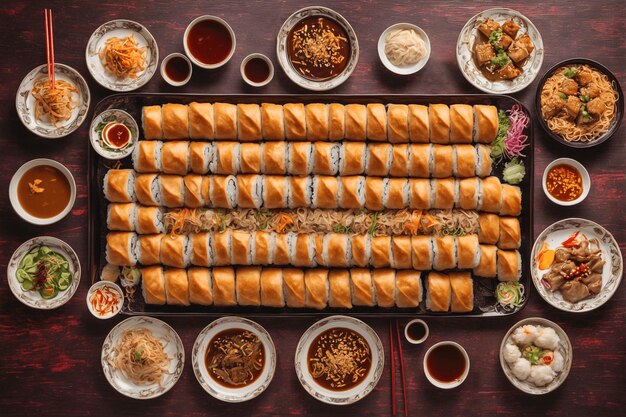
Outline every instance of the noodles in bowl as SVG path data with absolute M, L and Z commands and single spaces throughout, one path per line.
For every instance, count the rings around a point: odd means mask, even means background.
M 590 146 L 607 138 L 616 128 L 616 118 L 619 124 L 620 106 L 623 106 L 618 83 L 610 73 L 584 60 L 570 60 L 557 65 L 554 69 L 548 72 L 544 80 L 540 85 L 537 100 L 537 106 L 540 112 L 542 121 L 546 130 L 562 142 L 571 146 Z
M 63 80 L 55 80 L 54 84 L 54 88 L 50 89 L 50 84 L 48 78 L 42 77 L 34 82 L 31 91 L 35 104 L 34 111 L 36 120 L 42 120 L 47 118 L 51 124 L 55 126 L 70 119 L 72 115 L 72 111 L 76 108 L 79 102 L 76 96 L 79 92 L 75 85 Z
M 164 376 L 169 373 L 168 369 L 170 363 L 170 359 L 164 350 L 163 345 L 159 339 L 155 338 L 150 330 L 143 328 L 128 330 L 122 334 L 120 344 L 114 349 L 114 356 L 110 361 L 111 366 L 121 371 L 124 376 L 134 383 L 139 385 L 154 384 L 161 385 Z

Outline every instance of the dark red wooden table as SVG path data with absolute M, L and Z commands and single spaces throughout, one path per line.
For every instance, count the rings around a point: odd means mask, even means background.
M 84 54 L 87 39 L 98 25 L 114 18 L 132 19 L 146 25 L 158 41 L 160 56 L 182 51 L 182 36 L 187 23 L 200 14 L 214 14 L 227 19 L 237 34 L 237 50 L 231 62 L 220 70 L 206 71 L 195 68 L 191 83 L 180 90 L 167 86 L 158 74 L 140 92 L 245 93 L 305 93 L 288 80 L 278 67 L 273 83 L 258 91 L 245 86 L 239 74 L 239 62 L 249 53 L 262 52 L 275 59 L 275 36 L 285 17 L 308 3 L 301 1 L 124 1 L 90 2 L 60 1 L 5 1 L 0 4 L 0 135 L 1 145 L 0 184 L 0 270 L 4 271 L 12 252 L 25 240 L 38 235 L 52 235 L 69 242 L 79 254 L 83 268 L 87 268 L 87 122 L 71 136 L 53 142 L 41 139 L 28 132 L 17 118 L 14 103 L 17 86 L 29 70 L 45 62 L 44 6 L 54 8 L 56 60 L 78 69 L 88 81 L 92 95 L 92 106 L 110 93 L 96 84 L 86 69 Z M 533 291 L 526 309 L 512 317 L 497 319 L 428 319 L 432 335 L 424 347 L 404 346 L 410 416 L 492 415 L 616 416 L 625 414 L 626 371 L 625 302 L 624 283 L 612 299 L 599 310 L 586 314 L 567 314 L 550 307 Z M 276 375 L 269 389 L 255 400 L 239 405 L 222 404 L 205 393 L 196 381 L 188 361 L 195 338 L 210 318 L 166 318 L 181 336 L 188 354 L 184 373 L 177 385 L 163 397 L 145 402 L 125 398 L 108 385 L 100 366 L 100 348 L 106 333 L 123 317 L 103 322 L 91 317 L 84 303 L 89 281 L 84 270 L 83 282 L 71 302 L 55 311 L 39 311 L 25 307 L 12 296 L 4 279 L 0 289 L 0 415 L 116 416 L 135 415 L 233 416 L 238 415 L 390 415 L 390 372 L 388 366 L 374 392 L 355 405 L 339 408 L 318 403 L 301 388 L 293 368 L 293 355 L 300 335 L 315 319 L 258 319 L 274 337 L 279 359 Z M 453 51 L 460 29 L 472 15 L 493 5 L 454 1 L 370 1 L 321 1 L 344 15 L 357 31 L 362 55 L 350 80 L 331 93 L 363 94 L 408 93 L 412 94 L 479 93 L 460 74 Z M 535 236 L 554 221 L 568 217 L 584 217 L 600 223 L 613 233 L 624 253 L 626 242 L 625 196 L 626 126 L 622 127 L 610 141 L 589 150 L 573 150 L 554 143 L 535 126 Z M 598 60 L 614 71 L 623 87 L 626 83 L 626 7 L 623 1 L 574 2 L 561 1 L 540 5 L 518 0 L 500 5 L 513 8 L 528 16 L 541 32 L 545 46 L 544 71 L 561 60 L 580 56 Z M 562 326 L 572 341 L 575 357 L 569 378 L 559 390 L 543 397 L 531 397 L 516 390 L 503 375 L 498 358 L 499 345 L 506 330 L 519 320 L 533 315 L 548 318 Z M 8 183 L 15 170 L 26 161 L 39 157 L 53 158 L 67 165 L 74 173 L 79 190 L 72 214 L 50 228 L 27 225 L 12 211 L 8 198 Z M 405 21 L 418 24 L 430 35 L 433 53 L 427 66 L 416 76 L 400 77 L 387 72 L 377 58 L 376 43 L 381 32 L 391 24 Z M 540 180 L 544 167 L 555 158 L 568 156 L 583 162 L 592 176 L 592 188 L 586 200 L 574 208 L 560 208 L 549 202 L 542 193 Z M 471 371 L 465 384 L 453 391 L 438 390 L 429 384 L 422 373 L 423 353 L 430 344 L 445 339 L 457 341 L 466 347 L 471 358 Z M 533 111 L 537 81 L 515 96 Z M 365 319 L 377 331 L 388 348 L 387 319 Z

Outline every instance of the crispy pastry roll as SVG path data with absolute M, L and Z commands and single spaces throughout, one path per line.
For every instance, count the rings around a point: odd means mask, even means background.
M 379 268 L 390 267 L 392 258 L 391 243 L 391 236 L 374 236 L 371 240 L 371 257 L 370 264 L 375 268 Z
M 365 177 L 365 207 L 370 210 L 381 210 L 384 208 L 383 199 L 384 184 L 385 182 L 383 178 L 377 177 Z
M 340 176 L 339 205 L 340 207 L 346 209 L 352 208 L 353 209 L 358 209 L 365 206 L 365 177 L 361 176 Z
M 515 217 L 499 217 L 499 232 L 498 247 L 501 249 L 518 249 L 521 245 L 521 233 L 519 219 Z
M 215 139 L 220 140 L 228 139 L 232 140 L 237 139 L 237 105 L 226 103 L 215 103 L 213 107 L 215 123 Z
M 463 236 L 459 236 L 456 238 L 457 248 L 457 267 L 460 269 L 472 269 L 478 266 L 480 254 L 479 240 L 477 235 L 473 234 Z
M 215 175 L 211 176 L 210 191 L 210 200 L 214 208 L 231 208 L 235 207 L 237 196 L 237 184 L 236 177 L 231 175 L 228 176 Z
M 395 306 L 395 293 L 396 285 L 395 281 L 396 277 L 396 272 L 394 269 L 384 268 L 379 269 L 374 269 L 372 273 L 372 278 L 375 288 L 377 305 L 380 307 L 384 307 L 388 308 Z
M 480 180 L 474 176 L 470 178 L 466 178 L 458 180 L 459 188 L 458 199 L 456 205 L 456 207 L 466 210 L 473 210 L 477 208 L 478 204 L 478 199 Z
M 367 106 L 367 138 L 376 141 L 383 141 L 387 139 L 387 116 L 385 106 L 379 103 L 369 103 Z
M 399 144 L 393 146 L 392 153 L 392 159 L 391 166 L 389 171 L 389 175 L 393 177 L 408 177 L 410 173 L 409 166 L 409 149 L 410 149 L 408 144 Z
M 314 208 L 338 208 L 338 192 L 339 182 L 337 177 L 329 176 L 313 176 L 313 189 L 312 202 Z
M 282 208 L 287 207 L 287 203 L 288 177 L 271 175 L 264 175 L 263 199 L 265 208 Z
M 345 269 L 339 270 L 331 270 L 328 275 L 329 285 L 329 306 L 335 308 L 352 308 L 350 281 L 350 275 L 349 270 Z
M 160 255 L 161 251 L 161 241 L 164 235 L 160 234 L 152 234 L 148 235 L 142 235 L 138 236 L 137 246 L 138 250 L 136 251 L 138 262 L 144 265 L 152 265 L 161 264 L 161 259 Z
M 215 306 L 233 306 L 237 305 L 235 278 L 235 270 L 231 267 L 216 267 L 212 269 L 213 283 L 213 300 Z
M 497 266 L 496 257 L 497 247 L 494 245 L 486 245 L 480 244 L 480 260 L 478 266 L 473 270 L 473 274 L 480 277 L 489 278 L 495 278 L 497 274 Z
M 401 209 L 406 208 L 409 204 L 409 181 L 405 178 L 391 178 L 383 180 L 387 183 L 387 189 L 383 197 L 385 208 L 392 209 Z
M 140 173 L 159 172 L 162 170 L 161 165 L 161 157 L 163 142 L 159 141 L 140 140 L 136 145 L 132 155 L 134 170 Z
M 315 244 L 314 239 L 311 234 L 305 233 L 303 234 L 297 234 L 295 237 L 295 242 L 294 255 L 292 258 L 291 263 L 296 266 L 307 267 L 315 267 Z
M 454 176 L 462 178 L 469 178 L 475 176 L 477 161 L 476 149 L 471 145 L 455 145 L 454 150 L 456 155 L 455 162 Z
M 213 287 L 211 273 L 211 269 L 205 268 L 194 267 L 188 269 L 187 273 L 189 285 L 189 296 L 191 304 L 206 305 L 213 305 Z
M 238 267 L 236 270 L 236 281 L 235 279 L 237 304 L 243 306 L 257 306 L 261 305 L 261 267 Z
M 162 172 L 168 174 L 185 175 L 189 170 L 189 141 L 171 141 L 163 143 L 161 154 L 161 162 Z
M 211 242 L 213 246 L 212 250 L 213 256 L 214 265 L 221 266 L 227 265 L 231 265 L 231 255 L 232 251 L 231 246 L 231 231 L 228 229 L 224 230 L 226 231 L 213 233 Z
M 187 235 L 178 235 L 164 234 L 161 240 L 160 253 L 161 251 L 161 263 L 164 265 L 179 268 L 184 268 L 188 266 L 190 262 L 192 250 L 191 243 Z
M 165 227 L 163 223 L 163 210 L 161 207 L 143 206 L 137 206 L 137 216 L 136 229 L 137 233 L 141 234 L 164 233 L 165 231 Z
M 491 175 L 492 167 L 492 163 L 490 154 L 491 152 L 491 147 L 483 144 L 477 144 L 475 150 L 476 148 L 477 160 L 476 171 L 476 175 L 480 177 L 486 177 Z
M 307 175 L 311 173 L 313 166 L 313 145 L 309 142 L 291 142 L 289 145 L 289 161 L 288 172 L 292 175 Z
M 432 237 L 430 236 L 419 235 L 411 237 L 411 249 L 412 251 L 411 256 L 413 269 L 417 270 L 426 271 L 432 269 L 433 263 L 433 250 Z
M 212 266 L 214 262 L 213 259 L 211 245 L 212 233 L 204 232 L 191 234 L 189 237 L 191 241 L 192 249 L 191 260 L 191 264 L 198 266 L 203 266 L 205 267 Z
M 231 233 L 231 240 L 230 257 L 232 265 L 248 265 L 252 264 L 250 245 L 251 247 L 251 232 L 234 230 Z
M 454 104 L 450 106 L 450 143 L 472 143 L 474 124 L 474 115 L 472 106 L 464 104 Z
M 494 213 L 499 213 L 502 206 L 502 186 L 499 179 L 493 176 L 482 179 L 481 184 L 481 191 L 479 195 L 478 209 L 482 211 Z
M 346 139 L 356 141 L 364 141 L 367 136 L 367 125 L 368 111 L 365 105 L 359 104 L 349 104 L 345 106 L 345 135 Z
M 211 143 L 207 142 L 191 142 L 189 146 L 189 163 L 191 171 L 198 174 L 206 174 L 209 170 L 209 166 L 211 161 L 213 157 L 213 147 Z
M 292 241 L 295 239 L 295 235 L 292 233 L 288 233 L 284 234 L 274 233 L 274 244 L 272 256 L 272 265 L 289 265 L 291 257 L 290 254 L 292 245 Z
M 244 174 L 237 176 L 237 206 L 241 208 L 260 208 L 263 204 L 263 176 L 255 174 Z
M 451 286 L 449 276 L 445 274 L 436 272 L 430 272 L 427 279 L 427 291 L 426 308 L 434 312 L 445 312 L 449 311 L 451 300 Z
M 274 244 L 274 233 L 267 232 L 263 231 L 254 231 L 250 240 L 254 240 L 253 246 L 253 250 L 251 251 L 253 255 L 253 264 L 258 265 L 268 265 L 272 263 L 272 248 Z
M 365 173 L 370 176 L 379 176 L 384 177 L 388 175 L 391 166 L 392 158 L 392 145 L 385 143 L 370 143 L 367 147 L 366 168 Z
M 104 180 L 104 194 L 106 199 L 114 203 L 121 203 L 134 202 L 136 198 L 134 185 L 136 173 L 130 169 L 110 169 L 106 174 Z
M 336 175 L 339 168 L 339 162 L 340 146 L 338 143 L 328 142 L 315 142 L 313 145 L 313 174 L 322 175 Z
M 430 144 L 412 144 L 410 147 L 410 151 L 409 176 L 419 178 L 430 178 L 430 165 L 433 158 L 433 146 Z
M 507 251 L 498 249 L 497 252 L 497 277 L 499 281 L 519 281 L 521 274 L 521 258 L 520 253 L 516 250 Z
M 445 178 L 453 176 L 453 147 L 448 145 L 433 145 L 433 158 L 432 169 L 430 170 L 432 177 L 439 178 Z
M 371 234 L 365 234 L 363 235 L 352 235 L 350 238 L 350 245 L 352 253 L 352 265 L 360 267 L 365 267 L 369 266 L 371 251 Z
M 284 106 L 270 103 L 264 103 L 261 105 L 262 135 L 263 139 L 270 140 L 279 140 L 281 141 L 285 139 L 285 132 L 283 108 Z
M 108 263 L 117 266 L 132 266 L 136 265 L 137 261 L 135 248 L 137 240 L 137 235 L 132 232 L 109 232 L 106 237 L 106 259 Z
M 162 106 L 162 119 L 163 139 L 185 139 L 189 137 L 189 126 L 188 105 L 169 103 Z
M 391 266 L 396 269 L 412 269 L 412 262 L 411 257 L 412 253 L 411 238 L 410 236 L 392 236 L 392 262 Z
M 451 312 L 471 312 L 474 306 L 473 301 L 473 281 L 469 272 L 451 272 L 449 276 L 451 288 Z
M 252 174 L 261 173 L 261 143 L 242 143 L 240 146 L 240 152 L 239 169 L 241 173 L 246 174 Z
M 433 205 L 433 208 L 442 209 L 449 209 L 454 207 L 455 202 L 458 191 L 456 187 L 457 183 L 455 179 L 451 178 L 442 178 L 440 179 L 435 179 L 431 180 L 431 189 Z
M 375 306 L 374 289 L 374 285 L 370 270 L 365 268 L 352 268 L 350 271 L 350 279 L 352 298 L 352 304 L 356 306 Z
M 433 268 L 439 271 L 456 268 L 457 263 L 456 255 L 457 250 L 456 245 L 456 239 L 452 236 L 442 236 L 444 237 L 434 236 L 433 239 L 433 247 L 434 251 Z
M 142 110 L 142 122 L 144 133 L 144 139 L 163 139 L 162 120 L 162 107 L 158 105 L 153 106 L 144 106 Z
M 305 294 L 305 307 L 313 308 L 321 310 L 327 306 L 328 300 L 329 285 L 328 284 L 328 269 L 307 269 L 304 274 Z
M 331 267 L 348 267 L 351 263 L 350 240 L 347 234 L 329 233 L 324 236 L 323 245 L 323 257 L 326 261 L 326 266 Z
M 237 118 L 238 138 L 242 141 L 257 141 L 262 139 L 261 124 L 261 107 L 257 104 L 237 104 Z
M 202 192 L 202 188 L 203 176 L 196 174 L 190 174 L 183 177 L 183 181 L 185 189 L 184 194 L 184 207 L 197 208 L 204 207 L 206 204 L 203 197 Z
M 215 142 L 214 149 L 215 147 L 214 157 L 210 167 L 211 172 L 215 174 L 229 174 L 234 175 L 238 173 L 240 154 L 240 143 L 233 141 L 222 141 L 218 142 Z
M 409 140 L 409 111 L 407 105 L 397 104 L 390 104 L 387 109 L 388 127 L 388 131 L 389 141 L 392 143 L 407 143 Z
M 418 178 L 419 179 L 409 179 L 409 202 L 410 208 L 417 209 L 428 209 L 432 206 L 431 197 L 431 184 L 430 180 Z
M 312 103 L 305 106 L 306 124 L 307 131 L 306 136 L 307 140 L 313 141 L 324 140 L 328 140 L 329 136 L 329 119 L 328 104 Z
M 430 128 L 428 107 L 423 105 L 412 104 L 408 106 L 409 116 L 409 136 L 411 142 L 422 143 L 428 143 L 430 140 Z
M 480 213 L 478 218 L 479 222 L 479 240 L 481 243 L 492 244 L 496 244 L 499 238 L 500 234 L 500 225 L 499 216 L 495 214 L 484 213 Z
M 421 300 L 423 291 L 420 278 L 421 272 L 412 270 L 398 270 L 396 273 L 396 307 L 405 308 L 417 307 Z
M 201 103 L 193 102 L 188 105 L 189 127 L 189 137 L 193 139 L 203 139 L 212 140 L 215 136 L 215 124 L 213 106 L 211 103 Z
M 287 173 L 288 147 L 286 141 L 272 141 L 270 142 L 266 142 L 262 144 L 262 160 L 261 164 L 263 173 L 268 174 L 283 175 Z
M 141 268 L 142 282 L 142 291 L 144 300 L 146 304 L 155 305 L 163 305 L 166 303 L 165 284 L 165 279 L 163 269 L 161 266 L 151 266 L 147 267 Z
M 292 176 L 288 177 L 289 184 L 288 207 L 293 208 L 310 207 L 312 204 L 312 192 L 311 187 L 312 181 L 312 177 L 308 176 L 301 177 Z
M 306 139 L 307 131 L 305 108 L 304 104 L 300 103 L 289 103 L 284 105 L 283 104 L 284 119 L 285 137 L 289 140 L 302 140 Z
M 183 176 L 174 175 L 161 175 L 159 176 L 161 187 L 161 202 L 163 206 L 172 208 L 184 206 L 185 189 Z
M 285 307 L 285 295 L 283 289 L 283 268 L 263 268 L 261 271 L 260 281 L 261 297 L 261 305 L 269 307 Z
M 329 140 L 333 141 L 337 141 L 342 140 L 345 136 L 345 106 L 341 104 L 337 103 L 331 103 L 329 106 Z
M 519 216 L 521 213 L 521 203 L 522 197 L 520 188 L 516 186 L 506 184 L 502 184 L 502 207 L 499 213 L 504 216 Z
M 189 294 L 189 286 L 187 272 L 185 269 L 171 268 L 165 268 L 165 281 L 167 304 L 170 305 L 179 305 L 188 306 L 190 305 Z
M 294 268 L 286 268 L 282 269 L 284 288 L 287 307 L 298 308 L 305 307 L 305 293 L 304 272 L 302 269 Z
M 136 221 L 138 214 L 138 206 L 134 203 L 112 203 L 107 206 L 107 228 L 112 231 L 134 231 L 136 228 Z
M 446 144 L 450 143 L 450 110 L 448 106 L 444 104 L 429 104 L 429 111 L 430 135 L 430 143 Z
M 498 130 L 498 112 L 496 106 L 486 105 L 474 105 L 474 124 L 475 128 L 474 133 L 474 142 L 491 144 L 496 138 Z
M 367 144 L 364 142 L 352 142 L 346 141 L 341 144 L 339 160 L 339 175 L 343 176 L 352 175 L 359 175 L 365 173 L 365 165 L 367 148 Z

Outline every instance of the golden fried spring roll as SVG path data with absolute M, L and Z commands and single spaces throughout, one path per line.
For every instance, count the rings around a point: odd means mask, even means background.
M 392 258 L 391 245 L 391 236 L 374 236 L 371 240 L 371 259 L 370 264 L 375 268 L 379 268 L 390 267 Z
M 499 217 L 499 232 L 498 247 L 501 249 L 518 249 L 521 245 L 521 232 L 519 219 L 515 217 Z
M 167 302 L 168 305 L 179 305 L 188 306 L 190 305 L 189 296 L 189 287 L 187 275 L 187 271 L 184 269 L 177 269 L 167 268 L 165 271 L 165 283 Z
M 311 173 L 313 153 L 313 145 L 309 142 L 291 142 L 289 145 L 289 163 L 288 172 L 292 175 L 307 175 Z
M 396 273 L 396 306 L 402 308 L 418 307 L 422 297 L 422 288 L 420 278 L 421 273 L 419 271 L 409 270 L 398 270 Z
M 161 201 L 163 206 L 172 208 L 184 206 L 184 181 L 182 176 L 172 175 L 160 175 L 159 177 L 161 185 Z
M 215 154 L 214 161 L 211 165 L 211 171 L 215 174 L 229 174 L 234 175 L 238 173 L 239 158 L 240 152 L 240 143 L 233 141 L 222 141 L 215 143 Z
M 358 209 L 364 207 L 365 203 L 365 177 L 361 176 L 341 176 L 340 179 L 340 197 L 339 207 L 346 209 Z
M 502 186 L 499 179 L 493 176 L 482 179 L 481 184 L 481 192 L 479 196 L 479 204 L 478 208 L 482 211 L 494 213 L 499 213 L 502 206 Z
M 207 176 L 204 176 L 202 180 L 201 191 L 202 197 L 207 207 L 213 207 L 213 205 L 210 194 L 211 188 L 211 177 Z
M 213 251 L 213 255 L 214 265 L 220 266 L 227 265 L 231 265 L 231 231 L 227 229 L 222 232 L 218 232 L 214 233 L 212 237 Z
M 238 138 L 242 141 L 257 141 L 262 139 L 261 130 L 261 107 L 257 104 L 237 104 L 237 116 Z
M 142 280 L 142 290 L 145 303 L 152 305 L 164 305 L 166 302 L 165 285 L 165 281 L 163 269 L 161 266 L 152 266 L 141 268 Z
M 475 147 L 471 145 L 456 145 L 454 149 L 456 153 L 456 169 L 453 176 L 463 178 L 475 177 L 475 171 L 477 163 L 477 159 Z
M 189 128 L 188 105 L 169 103 L 162 106 L 162 119 L 163 139 L 185 139 L 189 137 Z
M 261 144 L 257 143 L 242 143 L 240 146 L 240 155 L 239 168 L 240 172 L 244 174 L 251 173 L 261 173 Z
M 352 256 L 352 265 L 360 267 L 365 267 L 369 266 L 370 257 L 371 251 L 371 238 L 370 234 L 366 234 L 362 235 L 353 235 L 350 237 Z
M 133 166 L 136 171 L 142 173 L 157 172 L 161 171 L 161 161 L 159 154 L 161 153 L 163 142 L 158 141 L 140 140 L 136 145 L 133 156 Z
M 328 269 L 309 269 L 304 272 L 305 296 L 305 307 L 319 309 L 323 309 L 327 306 L 328 298 Z
M 366 142 L 352 142 L 346 141 L 342 143 L 340 150 L 340 159 L 339 174 L 343 176 L 352 175 L 359 175 L 365 173 L 365 165 L 367 146 Z
M 269 142 L 265 142 L 262 146 L 262 171 L 266 174 L 270 174 L 283 175 L 287 173 L 287 156 L 288 158 L 287 142 L 283 141 L 273 141 Z
M 283 110 L 283 106 L 281 105 L 269 103 L 264 103 L 261 105 L 262 125 L 262 138 L 268 140 L 285 140 L 285 131 Z
M 349 270 L 345 269 L 340 270 L 331 270 L 328 275 L 329 285 L 329 306 L 335 308 L 352 308 L 351 292 L 350 285 L 350 275 Z
M 516 186 L 506 184 L 502 184 L 502 206 L 500 212 L 501 215 L 506 216 L 519 216 L 521 213 L 521 201 L 522 197 L 520 188 Z
M 241 208 L 260 208 L 263 203 L 262 193 L 263 179 L 262 175 L 252 174 L 237 175 L 237 206 Z
M 367 106 L 367 138 L 376 141 L 382 141 L 387 139 L 387 118 L 385 106 L 379 103 L 369 103 Z
M 199 208 L 205 206 L 205 202 L 203 198 L 202 192 L 202 188 L 203 176 L 196 174 L 190 174 L 183 177 L 184 187 L 185 187 L 184 196 L 184 203 L 185 207 L 195 208 Z
M 409 200 L 408 180 L 405 178 L 392 178 L 388 179 L 384 179 L 387 181 L 387 191 L 384 196 L 384 207 L 390 209 L 402 209 L 408 206 Z
M 323 246 L 324 257 L 327 261 L 326 265 L 329 267 L 349 267 L 349 238 L 347 234 L 329 233 L 324 237 Z
M 370 143 L 367 147 L 366 167 L 365 172 L 367 175 L 384 177 L 388 175 L 391 164 L 392 152 L 392 146 L 386 143 Z
M 306 139 L 307 129 L 306 123 L 305 106 L 301 103 L 288 103 L 283 106 L 285 135 L 288 140 L 302 140 Z
M 261 292 L 261 305 L 269 307 L 285 307 L 285 297 L 283 289 L 283 270 L 280 268 L 263 268 L 261 272 L 260 282 Z
M 474 306 L 473 301 L 473 281 L 469 272 L 451 272 L 449 275 L 451 290 L 451 312 L 471 312 Z
M 498 111 L 496 107 L 491 105 L 474 105 L 474 116 L 475 120 L 474 123 L 475 127 L 474 136 L 474 142 L 491 144 L 496 138 L 498 130 Z
M 349 104 L 345 106 L 345 138 L 349 140 L 358 141 L 364 141 L 367 136 L 367 124 L 368 112 L 366 106 L 361 104 Z
M 375 306 L 374 289 L 374 285 L 372 279 L 370 270 L 365 268 L 352 268 L 350 271 L 350 278 L 352 297 L 352 304 L 356 306 Z
M 288 177 L 271 175 L 264 175 L 263 199 L 265 208 L 283 208 L 287 206 L 287 197 Z
M 135 181 L 135 172 L 130 169 L 110 169 L 106 174 L 104 180 L 104 193 L 106 199 L 113 203 L 124 203 L 133 202 L 136 197 L 134 194 L 134 189 L 133 184 Z
M 379 269 L 374 269 L 372 273 L 372 279 L 375 287 L 377 304 L 380 307 L 385 307 L 387 308 L 395 306 L 395 278 L 396 272 L 394 269 L 384 268 Z
M 293 233 L 282 234 L 276 233 L 275 236 L 273 252 L 272 257 L 272 265 L 290 265 L 290 259 L 291 241 L 294 237 Z
M 237 304 L 243 306 L 257 306 L 261 305 L 261 288 L 260 284 L 261 274 L 261 267 L 238 267 L 236 270 L 236 281 L 235 279 Z
M 444 104 L 429 104 L 430 143 L 446 144 L 450 143 L 450 110 L 448 106 Z
M 139 235 L 137 244 L 139 248 L 138 255 L 138 261 L 143 265 L 152 265 L 161 264 L 161 259 L 160 255 L 161 251 L 161 241 L 164 235 L 160 234 L 152 234 L 148 235 Z
M 343 104 L 335 103 L 331 103 L 329 106 L 329 140 L 334 141 L 342 140 L 345 136 L 345 108 Z
M 250 254 L 251 236 L 250 232 L 244 231 L 233 230 L 231 233 L 231 246 L 230 250 L 231 256 L 231 263 L 234 265 L 249 265 L 252 263 L 252 259 L 250 259 Z
M 179 268 L 184 268 L 189 265 L 188 253 L 189 253 L 188 249 L 190 246 L 187 235 L 180 235 L 164 234 L 161 240 L 160 252 L 161 262 L 164 265 Z
M 499 226 L 499 216 L 495 214 L 484 213 L 480 213 L 478 218 L 479 222 L 479 240 L 481 243 L 492 244 L 496 244 L 499 238 L 500 233 Z
M 458 200 L 456 206 L 459 208 L 466 210 L 473 210 L 477 208 L 478 204 L 479 179 L 475 177 L 467 178 L 458 180 L 459 186 L 459 191 Z
M 137 217 L 138 207 L 135 203 L 113 203 L 108 205 L 107 210 L 107 229 L 114 231 L 131 231 L 135 230 L 134 219 Z
M 474 123 L 474 116 L 472 106 L 464 104 L 454 104 L 450 106 L 450 143 L 472 143 Z
M 315 142 L 313 145 L 313 168 L 312 173 L 319 175 L 336 175 L 339 167 L 339 144 L 331 142 Z
M 478 266 L 480 252 L 478 235 L 473 234 L 469 234 L 464 236 L 459 236 L 456 238 L 457 246 L 457 267 L 460 269 L 472 269 Z
M 475 146 L 477 156 L 476 171 L 476 175 L 479 177 L 486 177 L 490 175 L 492 170 L 491 151 L 491 147 L 483 144 L 479 144 Z
M 433 268 L 439 271 L 455 268 L 457 264 L 456 257 L 456 241 L 454 237 L 450 236 L 433 236 L 433 247 L 434 251 Z
M 161 159 L 162 161 L 161 165 L 163 173 L 170 174 L 185 175 L 189 169 L 189 141 L 171 141 L 169 142 L 165 142 L 162 147 Z
M 422 271 L 426 271 L 432 269 L 433 261 L 433 257 L 432 240 L 431 236 L 418 235 L 418 236 L 411 236 L 411 248 L 412 252 L 411 256 L 413 269 Z
M 144 139 L 162 139 L 163 135 L 162 124 L 162 108 L 158 105 L 153 106 L 144 106 L 142 110 L 142 122 L 144 133 Z
M 516 250 L 507 251 L 498 249 L 497 252 L 497 277 L 499 281 L 519 281 L 521 274 L 521 258 L 520 253 Z
M 443 178 L 431 180 L 431 192 L 433 195 L 432 202 L 433 200 L 433 208 L 442 209 L 449 209 L 454 207 L 455 199 L 455 179 L 451 178 Z
M 389 143 L 405 143 L 409 141 L 409 111 L 407 105 L 397 104 L 390 104 L 387 110 Z
M 254 242 L 253 264 L 260 265 L 266 265 L 271 264 L 271 257 L 272 253 L 270 251 L 272 246 L 272 242 L 274 238 L 274 234 L 269 232 L 261 231 L 253 232 L 252 238 Z
M 409 172 L 409 145 L 405 144 L 399 144 L 393 146 L 392 155 L 392 161 L 391 166 L 389 171 L 389 175 L 393 177 L 408 177 L 410 173 Z
M 337 177 L 331 176 L 315 176 L 313 179 L 313 204 L 315 208 L 337 208 L 338 204 L 338 192 L 339 182 Z
M 427 279 L 428 291 L 427 293 L 426 308 L 434 312 L 446 312 L 450 309 L 451 295 L 451 286 L 449 276 L 445 274 L 432 271 L 429 274 Z
M 226 103 L 215 103 L 213 107 L 215 123 L 215 139 L 220 140 L 228 139 L 232 140 L 237 139 L 237 105 Z
M 408 106 L 409 116 L 409 136 L 411 142 L 424 143 L 428 143 L 430 139 L 430 133 L 429 120 L 428 107 L 423 105 L 412 104 Z
M 210 244 L 211 234 L 207 232 L 203 232 L 199 233 L 190 234 L 190 238 L 192 247 L 191 264 L 198 266 L 202 266 L 207 267 L 213 265 L 213 261 L 211 253 L 212 252 Z
M 235 270 L 231 267 L 216 267 L 212 269 L 213 281 L 213 300 L 215 306 L 235 306 L 237 303 L 235 283 Z
M 430 180 L 426 179 L 419 178 L 417 179 L 409 179 L 409 202 L 410 208 L 415 209 L 429 209 L 431 206 L 431 185 Z
M 370 210 L 381 210 L 384 208 L 383 201 L 383 194 L 384 179 L 379 177 L 366 177 L 365 182 L 365 207 Z
M 303 234 L 297 234 L 295 240 L 295 253 L 291 263 L 296 266 L 309 267 L 315 267 L 315 249 L 314 240 L 310 234 L 305 233 Z
M 213 148 L 211 143 L 203 142 L 191 142 L 189 146 L 189 162 L 191 171 L 198 174 L 206 174 L 209 169 L 209 165 L 213 155 Z
M 306 123 L 307 131 L 306 138 L 311 141 L 328 140 L 329 136 L 329 130 L 328 121 L 329 123 L 328 105 L 319 103 L 312 103 L 305 106 Z
M 396 269 L 408 269 L 412 268 L 412 263 L 411 256 L 412 252 L 411 241 L 411 236 L 392 236 L 392 267 Z
M 419 178 L 430 178 L 430 162 L 432 159 L 433 148 L 431 144 L 412 144 L 410 147 L 410 151 L 409 176 Z
M 143 206 L 137 206 L 137 222 L 136 231 L 140 234 L 144 234 L 161 233 L 165 231 L 162 221 L 163 221 L 163 209 L 159 207 Z
M 193 139 L 206 139 L 210 140 L 215 138 L 215 124 L 213 106 L 211 103 L 203 103 L 191 102 L 188 107 L 189 125 L 189 137 Z
M 478 266 L 473 270 L 473 274 L 480 277 L 489 278 L 495 278 L 497 273 L 497 264 L 496 259 L 497 247 L 494 245 L 486 245 L 480 244 L 480 260 Z
M 213 287 L 211 274 L 211 270 L 207 268 L 202 268 L 194 267 L 188 269 L 187 273 L 189 285 L 190 302 L 193 304 L 204 305 L 213 305 Z
M 288 179 L 289 183 L 289 207 L 294 208 L 309 207 L 312 203 L 312 192 L 310 186 L 312 182 L 312 178 L 307 176 L 303 177 L 290 176 Z
M 215 175 L 210 177 L 211 181 L 210 186 L 210 200 L 214 208 L 233 208 L 236 203 L 237 187 L 236 177 L 231 175 L 227 176 Z
M 284 289 L 287 307 L 298 308 L 305 307 L 305 294 L 304 271 L 296 268 L 284 268 L 282 271 L 283 275 Z
M 433 178 L 445 178 L 453 176 L 453 147 L 446 145 L 433 145 L 433 164 L 431 172 Z

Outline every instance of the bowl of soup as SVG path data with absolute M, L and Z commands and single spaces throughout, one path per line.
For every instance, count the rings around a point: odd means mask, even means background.
M 199 67 L 207 69 L 212 69 L 220 67 L 228 62 L 233 55 L 236 48 L 236 40 L 234 31 L 226 21 L 216 16 L 205 15 L 196 18 L 188 25 L 185 31 L 183 39 L 185 53 L 190 60 Z
M 76 186 L 74 178 L 68 169 L 59 162 L 49 159 L 34 159 L 21 166 L 12 177 L 9 187 L 9 197 L 13 208 L 20 217 L 31 224 L 40 225 L 47 225 L 52 224 L 62 219 L 72 210 L 76 197 Z

